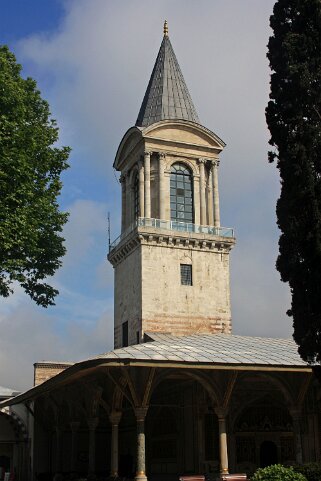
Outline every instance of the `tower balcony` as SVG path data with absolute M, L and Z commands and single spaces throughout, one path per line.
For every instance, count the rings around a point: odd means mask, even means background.
M 155 234 L 159 236 L 164 235 L 175 238 L 182 237 L 185 242 L 191 239 L 204 242 L 208 241 L 221 239 L 223 243 L 234 245 L 235 241 L 234 232 L 233 228 L 211 226 L 205 225 L 201 225 L 173 220 L 166 220 L 154 218 L 139 217 L 135 222 L 130 225 L 127 229 L 110 244 L 109 249 L 109 255 L 126 239 L 130 239 L 134 233 L 141 234 Z

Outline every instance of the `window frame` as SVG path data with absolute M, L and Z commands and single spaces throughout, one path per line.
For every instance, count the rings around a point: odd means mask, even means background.
M 171 165 L 170 172 L 170 219 L 175 222 L 194 223 L 194 186 L 192 170 L 183 162 L 176 162 Z
M 192 264 L 188 264 L 180 263 L 180 275 L 181 285 L 184 286 L 193 286 L 193 273 Z

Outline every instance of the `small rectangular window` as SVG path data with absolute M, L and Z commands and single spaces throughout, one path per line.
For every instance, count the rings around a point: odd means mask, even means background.
M 187 285 L 192 286 L 192 265 L 182 264 L 180 266 L 181 281 L 181 285 Z
M 128 321 L 127 321 L 122 324 L 122 345 L 123 347 L 127 347 L 128 345 Z

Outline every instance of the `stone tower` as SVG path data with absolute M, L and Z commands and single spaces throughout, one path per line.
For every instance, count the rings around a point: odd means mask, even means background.
M 111 244 L 108 258 L 115 270 L 115 294 L 114 338 L 115 348 L 141 342 L 145 332 L 164 332 L 179 335 L 202 333 L 231 332 L 229 253 L 235 242 L 233 230 L 220 226 L 218 179 L 219 156 L 225 145 L 217 135 L 201 125 L 168 36 L 167 22 L 165 22 L 163 39 L 142 104 L 135 126 L 130 128 L 123 137 L 115 157 L 114 168 L 121 173 L 120 178 L 122 198 L 121 236 Z

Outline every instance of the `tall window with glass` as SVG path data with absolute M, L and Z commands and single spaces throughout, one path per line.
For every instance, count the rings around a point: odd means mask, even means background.
M 194 223 L 193 190 L 193 177 L 190 169 L 181 163 L 176 163 L 171 166 L 170 187 L 170 198 L 171 216 L 171 220 L 186 223 Z

